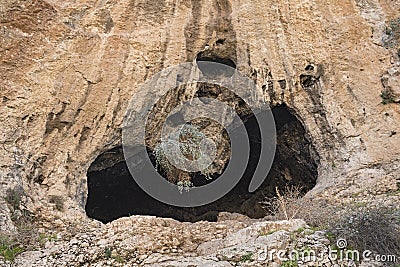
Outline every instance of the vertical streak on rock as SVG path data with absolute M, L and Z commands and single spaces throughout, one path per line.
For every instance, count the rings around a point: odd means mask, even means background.
M 213 18 L 215 21 L 215 25 L 216 36 L 217 40 L 215 42 L 215 49 L 217 54 L 221 55 L 221 57 L 229 58 L 236 62 L 237 58 L 237 44 L 236 35 L 231 19 L 232 8 L 229 0 L 216 0 L 215 7 L 217 11 L 217 17 Z
M 162 45 L 161 53 L 162 57 L 161 62 L 161 69 L 164 69 L 167 56 L 167 50 L 170 45 L 171 35 L 171 29 L 170 25 L 166 24 L 164 25 L 165 29 L 166 38 Z M 176 1 L 175 0 L 172 4 L 171 2 L 172 6 L 170 16 L 170 17 L 175 18 L 176 5 Z M 174 30 L 173 28 L 172 30 Z
M 191 14 L 192 14 L 191 18 L 189 22 L 186 26 L 185 29 L 186 51 L 186 57 L 188 61 L 192 61 L 195 56 L 198 45 L 197 44 L 198 39 L 199 41 L 200 33 L 200 19 L 202 15 L 201 13 L 202 11 L 202 1 L 196 0 L 192 0 L 191 3 Z
M 212 58 L 220 58 L 229 59 L 235 62 L 237 58 L 236 53 L 237 42 L 236 38 L 236 34 L 233 27 L 231 19 L 232 8 L 230 2 L 227 0 L 213 0 L 211 6 L 207 6 L 210 15 L 207 22 L 200 21 L 201 17 L 202 2 L 192 0 L 192 18 L 185 28 L 187 61 L 192 61 L 199 52 L 203 51 L 205 56 Z M 208 44 L 208 49 L 204 50 L 204 44 Z
M 129 57 L 129 52 L 127 47 L 122 64 L 122 66 L 118 74 L 118 79 L 110 97 L 112 97 L 113 94 L 115 94 L 118 99 L 117 104 L 114 108 L 113 112 L 112 113 L 111 125 L 113 125 L 115 122 L 118 112 L 120 112 L 121 102 L 120 96 L 119 95 L 121 83 L 124 77 L 124 72 L 127 70 L 128 66 L 127 62 Z
M 295 85 L 294 77 L 294 73 L 292 61 L 290 52 L 287 46 L 287 39 L 286 37 L 287 31 L 284 26 L 286 23 L 281 10 L 278 5 L 276 10 L 278 19 L 277 22 L 278 26 L 276 38 L 276 42 L 280 56 L 282 60 L 282 63 L 284 67 L 285 74 L 287 78 L 286 80 L 288 81 L 287 85 L 289 92 L 289 97 L 291 101 L 291 105 L 293 106 L 293 89 Z

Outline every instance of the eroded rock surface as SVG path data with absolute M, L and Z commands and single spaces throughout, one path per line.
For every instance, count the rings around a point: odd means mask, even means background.
M 163 1 L 74 1 L 40 0 L 32 1 L 4 0 L 0 7 L 0 119 L 2 123 L 0 163 L 1 196 L 6 196 L 8 189 L 23 188 L 23 197 L 19 206 L 14 208 L 2 198 L 0 202 L 0 228 L 5 231 L 14 231 L 13 210 L 25 210 L 37 215 L 44 227 L 64 226 L 74 222 L 89 223 L 84 211 L 87 194 L 87 171 L 94 160 L 104 152 L 121 145 L 121 128 L 124 114 L 130 99 L 137 97 L 147 98 L 138 92 L 139 85 L 164 68 L 188 61 L 194 62 L 198 56 L 204 59 L 212 59 L 233 65 L 245 75 L 252 78 L 272 106 L 287 105 L 302 123 L 319 157 L 318 181 L 310 196 L 351 200 L 352 196 L 398 195 L 400 171 L 400 139 L 399 70 L 399 45 L 396 30 L 388 31 L 388 25 L 400 18 L 400 2 L 392 0 L 294 1 L 239 1 L 233 0 Z M 32 259 L 47 258 L 47 252 L 27 252 Z M 382 91 L 391 93 L 388 101 L 382 103 Z M 212 267 L 215 258 L 206 258 Z
M 94 223 L 86 225 L 87 229 L 83 232 L 75 235 L 68 241 L 63 241 L 61 237 L 46 242 L 44 249 L 39 252 L 26 252 L 20 255 L 15 262 L 17 266 L 86 266 L 91 263 L 96 263 L 95 266 L 184 266 L 192 265 L 197 266 L 234 266 L 239 263 L 246 264 L 250 266 L 261 266 L 270 260 L 257 255 L 267 247 L 271 249 L 286 249 L 292 242 L 290 235 L 297 232 L 305 246 L 312 244 L 312 248 L 325 249 L 329 243 L 324 233 L 311 230 L 306 233 L 300 234 L 307 229 L 305 222 L 300 220 L 271 222 L 265 221 L 255 221 L 239 222 L 235 220 L 220 221 L 216 224 L 207 222 L 192 223 L 180 223 L 173 220 L 144 216 L 119 219 L 104 227 Z M 293 248 L 297 246 L 293 243 Z

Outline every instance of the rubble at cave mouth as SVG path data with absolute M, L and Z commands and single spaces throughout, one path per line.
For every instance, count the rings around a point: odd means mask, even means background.
M 276 187 L 283 189 L 287 186 L 301 186 L 304 194 L 315 186 L 317 177 L 318 156 L 302 124 L 287 106 L 282 105 L 272 108 L 277 129 L 277 144 L 276 153 L 273 165 L 264 182 L 255 192 L 249 193 L 248 188 L 253 173 L 257 165 L 260 151 L 259 146 L 260 134 L 258 125 L 254 116 L 249 118 L 245 122 L 246 129 L 251 137 L 250 144 L 250 157 L 247 169 L 238 184 L 225 196 L 214 202 L 203 206 L 192 208 L 184 208 L 171 206 L 158 201 L 149 196 L 139 187 L 131 176 L 124 160 L 122 148 L 118 147 L 101 154 L 92 164 L 87 174 L 88 182 L 88 196 L 85 209 L 89 217 L 106 223 L 122 217 L 134 215 L 148 215 L 171 218 L 181 221 L 194 222 L 203 220 L 210 221 L 216 221 L 219 212 L 228 212 L 244 214 L 252 218 L 260 218 L 268 215 L 260 202 L 265 198 L 274 196 Z

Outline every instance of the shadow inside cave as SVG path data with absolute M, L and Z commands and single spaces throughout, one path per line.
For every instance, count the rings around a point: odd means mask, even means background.
M 253 193 L 248 193 L 248 187 L 255 169 L 257 165 L 260 153 L 260 134 L 258 125 L 254 115 L 245 120 L 245 126 L 250 138 L 250 157 L 247 168 L 241 180 L 231 191 L 217 201 L 203 206 L 191 208 L 174 207 L 158 201 L 149 196 L 139 187 L 131 176 L 124 160 L 122 148 L 118 147 L 104 153 L 95 160 L 87 172 L 88 184 L 88 195 L 85 210 L 89 217 L 106 223 L 121 217 L 133 215 L 151 215 L 159 217 L 167 217 L 182 221 L 194 222 L 203 220 L 216 221 L 219 212 L 228 212 L 244 214 L 252 218 L 260 218 L 268 215 L 261 203 L 264 199 L 275 196 L 275 187 L 283 191 L 286 186 L 300 186 L 304 194 L 315 186 L 318 173 L 317 174 L 318 157 L 302 124 L 287 106 L 283 105 L 272 108 L 277 130 L 277 147 L 274 161 L 271 169 L 262 185 Z M 204 183 L 204 178 L 197 174 L 193 176 L 193 185 L 198 186 Z

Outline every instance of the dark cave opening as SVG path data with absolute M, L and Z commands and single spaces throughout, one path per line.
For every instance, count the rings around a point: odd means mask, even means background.
M 318 156 L 302 124 L 287 106 L 281 105 L 272 109 L 277 129 L 277 145 L 274 163 L 263 184 L 253 193 L 248 193 L 248 187 L 255 169 L 257 165 L 260 151 L 259 145 L 260 139 L 259 127 L 254 116 L 249 117 L 245 122 L 246 129 L 250 137 L 250 158 L 246 171 L 237 185 L 225 196 L 214 202 L 203 206 L 192 208 L 184 208 L 171 206 L 158 201 L 149 196 L 139 187 L 131 176 L 123 157 L 122 147 L 117 147 L 102 154 L 93 162 L 87 174 L 88 182 L 88 196 L 85 209 L 89 217 L 106 223 L 121 217 L 133 215 L 150 215 L 160 217 L 167 217 L 182 221 L 194 222 L 203 220 L 216 221 L 219 212 L 227 212 L 244 214 L 252 218 L 260 218 L 268 215 L 261 202 L 266 198 L 275 196 L 275 188 L 283 189 L 287 186 L 301 186 L 304 193 L 310 190 L 315 186 L 317 177 Z M 198 177 L 199 185 L 203 181 Z
M 234 61 L 230 58 L 226 57 L 221 57 L 214 55 L 210 53 L 201 52 L 197 55 L 196 59 L 196 63 L 198 66 L 200 70 L 204 75 L 213 77 L 216 76 L 222 76 L 229 77 L 233 76 L 234 72 L 234 69 L 236 69 L 236 65 Z M 218 63 L 222 65 L 213 65 L 208 63 Z

